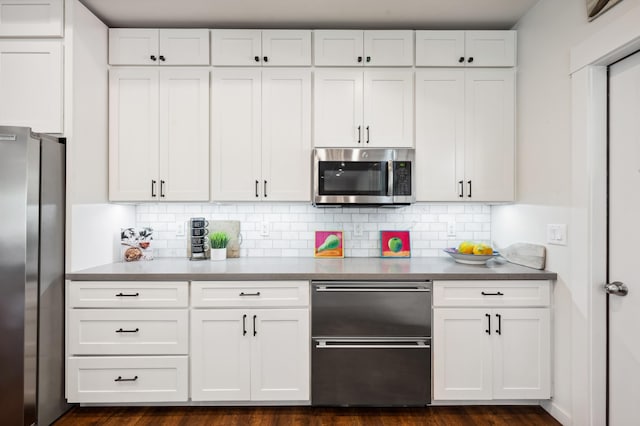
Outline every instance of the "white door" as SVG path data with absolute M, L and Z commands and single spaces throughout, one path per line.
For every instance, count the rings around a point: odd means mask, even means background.
M 63 33 L 64 13 L 63 0 L 31 0 L 27 1 L 17 0 L 0 0 L 0 37 L 62 37 Z
M 158 65 L 160 61 L 159 58 L 159 30 L 154 29 L 111 28 L 109 31 L 109 64 L 114 65 Z
M 492 398 L 492 349 L 490 332 L 491 309 L 465 308 L 435 308 L 433 314 L 434 321 L 433 328 L 433 376 L 434 400 L 487 400 Z
M 364 66 L 413 66 L 414 42 L 414 31 L 410 30 L 368 30 L 364 32 Z
M 112 68 L 109 74 L 109 201 L 140 201 L 159 200 L 159 140 L 158 136 L 159 122 L 159 71 L 152 68 L 142 69 Z
M 465 31 L 419 30 L 415 32 L 416 42 L 416 66 L 464 67 L 466 62 L 464 41 L 465 39 Z
M 205 29 L 161 29 L 159 32 L 159 65 L 209 65 L 210 48 L 209 43 L 209 30 Z
M 60 41 L 55 40 L 41 41 L 23 41 L 1 40 L 0 48 L 0 121 L 3 125 L 26 126 L 37 132 L 63 133 L 63 47 Z
M 251 360 L 251 400 L 260 401 L 268 400 L 273 401 L 282 400 L 289 401 L 300 400 L 304 401 L 309 400 L 310 390 L 309 371 L 309 309 L 270 309 L 251 311 L 251 331 L 252 337 Z
M 262 66 L 311 66 L 311 30 L 262 30 Z
M 262 180 L 260 167 L 261 159 L 261 69 L 250 68 L 238 69 L 218 69 L 213 70 L 211 127 L 212 131 L 211 180 L 213 201 L 255 201 L 261 199 Z
M 315 70 L 314 80 L 314 147 L 360 147 L 364 145 L 363 108 L 363 72 L 356 70 Z
M 367 70 L 364 74 L 364 98 L 363 139 L 365 145 L 376 147 L 413 147 L 413 123 L 414 107 L 413 70 Z
M 609 235 L 608 282 L 623 282 L 630 292 L 624 297 L 608 295 L 609 315 L 609 398 L 609 425 L 614 426 L 636 425 L 640 416 L 640 340 L 638 336 L 637 326 L 640 322 L 640 278 L 637 272 L 637 250 L 632 249 L 634 242 L 640 239 L 640 230 L 636 224 L 640 205 L 640 119 L 640 52 L 610 67 L 609 74 Z
M 516 308 L 495 310 L 492 313 L 493 368 L 493 399 L 550 399 L 551 358 L 550 313 L 549 309 L 543 308 L 531 309 Z
M 311 171 L 311 71 L 307 69 L 263 69 L 262 74 L 262 174 L 261 190 L 263 199 L 271 201 L 310 201 Z
M 363 30 L 314 30 L 314 65 L 319 66 L 363 66 Z
M 465 87 L 466 118 L 465 135 L 465 158 L 464 162 L 465 172 L 463 199 L 467 201 L 513 201 L 515 184 L 514 166 L 515 138 L 515 86 L 514 69 L 467 69 Z
M 462 195 L 462 182 L 464 178 L 465 82 L 465 71 L 461 69 L 430 69 L 416 71 L 416 164 L 422 165 L 416 169 L 417 201 L 453 201 L 460 200 Z
M 211 64 L 221 66 L 259 66 L 262 64 L 261 51 L 261 30 L 215 29 L 211 31 Z
M 465 66 L 472 67 L 511 67 L 515 66 L 516 58 L 516 31 L 467 31 L 465 34 Z
M 209 69 L 169 68 L 160 70 L 160 183 L 159 194 L 161 200 L 174 201 L 209 201 Z
M 191 311 L 191 351 L 191 397 L 193 401 L 245 401 L 250 399 L 251 361 L 251 343 L 252 335 L 250 314 L 246 311 L 237 309 L 197 309 Z

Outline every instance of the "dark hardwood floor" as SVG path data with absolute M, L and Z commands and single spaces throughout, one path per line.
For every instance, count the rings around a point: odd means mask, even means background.
M 55 426 L 107 425 L 112 426 L 207 426 L 211 425 L 232 426 L 286 426 L 290 425 L 315 426 L 325 425 L 338 426 L 409 426 L 416 425 L 459 426 L 482 426 L 486 425 L 499 426 L 521 426 L 556 425 L 560 424 L 539 406 L 469 406 L 443 407 L 417 408 L 329 408 L 307 407 L 108 407 L 76 407 L 56 422 Z

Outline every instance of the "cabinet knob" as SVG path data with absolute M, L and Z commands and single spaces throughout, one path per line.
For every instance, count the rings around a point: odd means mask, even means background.
M 369 56 L 366 57 L 366 61 L 367 63 L 371 62 L 371 57 Z
M 474 58 L 473 57 L 469 57 L 467 61 L 468 63 L 472 63 L 474 60 Z
M 160 61 L 164 61 L 163 62 L 165 61 L 165 57 L 162 55 L 159 56 Z
M 268 58 L 269 57 L 265 56 L 264 55 L 263 60 L 265 63 L 268 62 Z
M 362 56 L 358 56 L 357 58 L 357 62 L 360 63 L 362 62 L 363 58 Z
M 255 62 L 260 62 L 260 60 L 259 56 L 255 56 L 254 59 Z
M 154 55 L 151 55 L 150 58 L 152 61 L 156 61 L 157 59 L 158 58 Z
M 465 59 L 464 57 L 460 57 L 458 61 L 459 63 L 463 63 Z

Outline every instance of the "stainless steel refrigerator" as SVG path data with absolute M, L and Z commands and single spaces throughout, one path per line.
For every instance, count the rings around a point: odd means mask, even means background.
M 65 138 L 32 133 L 28 127 L 0 127 L 0 422 L 4 425 L 49 425 L 68 409 L 64 392 L 64 308 Z

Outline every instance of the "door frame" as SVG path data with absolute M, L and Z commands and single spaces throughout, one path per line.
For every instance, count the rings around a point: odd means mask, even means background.
M 576 232 L 575 250 L 571 254 L 571 277 L 574 284 L 573 297 L 575 305 L 572 314 L 572 324 L 586 323 L 586 330 L 573 329 L 571 338 L 573 368 L 571 381 L 572 387 L 572 420 L 574 424 L 603 425 L 607 420 L 607 327 L 606 294 L 602 287 L 607 278 L 607 205 L 608 77 L 607 66 L 640 49 L 640 28 L 636 25 L 640 20 L 640 7 L 615 20 L 571 49 L 570 75 L 571 79 L 572 143 L 572 179 L 571 222 Z

